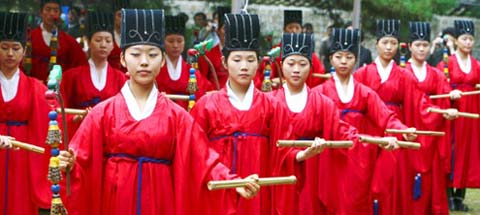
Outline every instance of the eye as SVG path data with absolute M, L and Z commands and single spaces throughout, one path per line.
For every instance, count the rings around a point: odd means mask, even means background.
M 160 54 L 156 53 L 151 53 L 150 52 L 149 57 L 154 58 L 158 56 Z
M 138 53 L 130 53 L 131 56 L 135 57 L 139 57 L 141 55 Z

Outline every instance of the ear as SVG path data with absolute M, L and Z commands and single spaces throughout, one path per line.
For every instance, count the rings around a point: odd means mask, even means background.
M 125 55 L 124 51 L 122 51 L 120 57 L 120 61 L 121 65 L 125 68 L 127 68 L 126 62 L 125 59 Z
M 161 64 L 161 67 L 163 67 L 166 61 L 166 52 L 162 52 L 163 56 Z
M 227 60 L 223 55 L 221 59 L 222 63 L 222 64 L 225 70 L 228 70 L 227 62 L 225 61 Z

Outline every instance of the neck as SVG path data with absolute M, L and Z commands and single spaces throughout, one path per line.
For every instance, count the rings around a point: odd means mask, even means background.
M 391 61 L 391 59 L 387 60 L 383 58 L 379 57 L 379 59 L 381 63 L 383 68 L 386 68 L 389 64 Z
M 423 66 L 424 62 L 425 61 L 421 61 L 415 58 L 411 58 L 412 62 L 411 60 L 412 65 L 417 66 L 415 67 L 421 68 Z
M 467 59 L 469 54 L 461 51 L 460 49 L 457 53 L 460 57 L 462 60 L 466 60 Z
M 147 100 L 150 93 L 153 88 L 153 83 L 148 85 L 141 85 L 133 81 L 130 81 L 129 84 L 130 89 L 137 102 L 143 102 Z
M 105 68 L 106 64 L 107 64 L 107 60 L 106 58 L 104 59 L 96 57 L 94 57 L 93 54 L 91 58 L 97 70 Z
M 238 85 L 238 84 L 231 81 L 228 82 L 232 90 L 235 94 L 241 100 L 243 100 L 248 90 L 249 86 L 249 85 L 244 86 Z
M 46 22 L 43 22 L 43 29 L 44 29 L 48 32 L 52 32 L 52 31 L 54 27 L 53 25 L 48 25 L 44 23 Z
M 4 68 L 3 67 L 1 71 L 8 81 L 9 80 L 14 76 L 14 75 L 18 68 L 8 69 Z
M 290 90 L 291 95 L 295 95 L 301 93 L 304 87 L 304 84 L 297 86 L 293 86 L 295 85 L 289 84 L 287 81 L 287 85 L 289 92 Z
M 176 56 L 168 56 L 168 57 L 171 62 L 173 67 L 176 68 L 179 58 L 179 56 L 174 57 Z
M 349 80 L 350 82 L 351 74 L 351 73 L 346 74 L 342 74 L 336 73 L 337 76 L 339 80 L 343 87 L 344 86 L 348 86 Z

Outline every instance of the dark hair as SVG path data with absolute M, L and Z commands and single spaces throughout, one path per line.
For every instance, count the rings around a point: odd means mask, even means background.
M 201 16 L 203 20 L 207 20 L 207 18 L 206 14 L 202 12 L 199 12 L 195 14 L 194 17 Z
M 40 5 L 40 10 L 43 10 L 44 6 L 48 3 L 53 3 L 58 4 L 61 8 L 61 4 L 60 0 L 41 0 Z
M 442 30 L 442 37 L 446 35 L 452 35 L 450 36 L 456 37 L 456 33 L 455 28 L 451 27 L 448 27 Z
M 182 12 L 181 12 L 176 16 L 182 17 L 185 23 L 188 21 L 189 17 L 186 13 Z
M 311 29 L 313 32 L 313 25 L 310 23 L 305 23 L 303 26 L 303 28 Z

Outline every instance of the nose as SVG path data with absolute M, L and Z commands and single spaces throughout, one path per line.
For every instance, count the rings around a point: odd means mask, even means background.
M 149 62 L 148 58 L 146 54 L 142 54 L 141 57 L 140 62 L 140 66 L 143 67 L 148 67 L 149 63 Z

